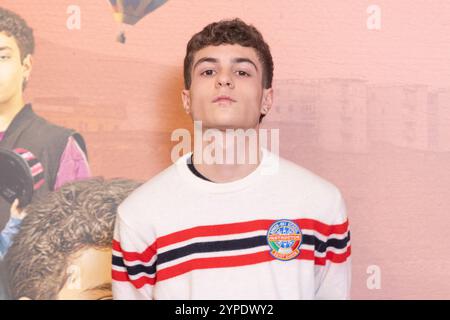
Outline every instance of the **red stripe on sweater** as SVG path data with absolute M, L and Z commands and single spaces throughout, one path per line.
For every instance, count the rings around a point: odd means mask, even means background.
M 268 230 L 271 225 L 278 220 L 257 220 L 253 221 L 235 223 L 216 225 L 200 226 L 176 232 L 157 238 L 157 247 L 162 248 L 166 246 L 198 237 L 219 236 L 224 235 L 237 234 L 261 230 Z M 296 219 L 295 222 L 299 225 L 300 229 L 304 229 L 313 230 L 318 232 L 325 236 L 328 236 L 332 234 L 343 234 L 348 231 L 348 221 L 338 225 L 327 225 L 316 220 L 308 219 Z
M 147 284 L 153 285 L 157 281 L 167 280 L 194 270 L 218 268 L 234 267 L 257 264 L 274 260 L 277 260 L 270 255 L 269 250 L 250 254 L 234 256 L 230 256 L 206 258 L 200 258 L 189 260 L 167 268 L 157 271 L 156 278 L 150 278 L 147 276 L 143 276 L 135 280 L 131 280 L 125 272 L 121 272 L 113 271 L 113 279 L 117 281 L 129 281 L 138 289 Z M 314 251 L 308 250 L 301 250 L 300 255 L 295 259 L 314 261 L 315 265 L 323 266 L 328 261 L 334 263 L 343 263 L 347 260 L 351 253 L 351 247 L 349 246 L 345 252 L 340 254 L 329 252 L 328 251 L 325 257 L 315 257 Z
M 207 258 L 199 258 L 190 260 L 161 270 L 157 272 L 157 276 L 158 281 L 169 279 L 194 270 L 216 268 L 235 267 L 240 266 L 251 265 L 274 260 L 277 260 L 270 255 L 269 250 L 255 253 L 236 256 L 231 256 Z M 308 250 L 301 250 L 300 255 L 295 259 L 302 260 L 307 260 L 314 261 L 316 265 L 324 265 L 328 261 L 335 263 L 344 263 L 350 255 L 351 250 L 349 246 L 347 251 L 341 254 L 337 254 L 332 252 L 327 252 L 326 257 L 322 258 L 315 258 L 314 251 Z
M 134 280 L 130 279 L 127 273 L 114 270 L 112 270 L 112 278 L 114 281 L 125 282 L 129 282 L 131 283 L 138 289 L 142 288 L 145 284 L 154 285 L 156 281 L 155 277 L 151 278 L 147 276 L 142 276 L 137 279 Z
M 268 230 L 271 225 L 278 220 L 256 220 L 252 221 L 217 225 L 200 226 L 176 232 L 160 237 L 142 252 L 127 252 L 122 250 L 119 242 L 113 240 L 113 249 L 122 253 L 125 260 L 130 261 L 134 261 L 139 260 L 143 262 L 148 262 L 156 253 L 157 248 L 162 248 L 180 242 L 199 237 L 217 236 L 243 233 L 261 230 Z M 299 225 L 300 229 L 306 229 L 316 231 L 326 236 L 333 234 L 345 234 L 348 230 L 348 221 L 338 225 L 327 225 L 316 220 L 308 219 L 296 219 L 295 222 Z
M 122 253 L 123 259 L 127 261 L 140 261 L 145 263 L 150 261 L 156 253 L 156 241 L 151 245 L 147 247 L 144 251 L 140 253 L 138 252 L 128 252 L 123 250 L 119 242 L 115 240 L 113 240 L 112 246 L 113 250 L 117 251 Z

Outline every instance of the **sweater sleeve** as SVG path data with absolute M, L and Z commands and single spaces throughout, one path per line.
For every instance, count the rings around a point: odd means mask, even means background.
M 91 174 L 88 162 L 86 156 L 81 148 L 72 136 L 68 138 L 68 141 L 61 157 L 59 168 L 56 179 L 54 189 L 56 190 L 68 182 L 89 178 Z
M 6 254 L 10 246 L 12 245 L 13 239 L 20 229 L 20 227 L 22 220 L 20 219 L 15 218 L 11 217 L 3 230 L 0 234 L 0 260 L 2 260 Z
M 319 258 L 316 257 L 316 261 L 320 261 L 316 266 L 315 279 L 316 277 L 316 290 L 315 299 L 331 299 L 335 300 L 342 299 L 350 299 L 351 279 L 351 256 L 350 233 L 348 220 L 344 200 L 338 191 L 337 204 L 333 213 L 336 221 L 338 221 L 329 228 L 329 234 L 327 234 L 325 254 Z
M 141 237 L 135 228 L 128 226 L 118 214 L 115 225 L 113 245 L 112 280 L 113 298 L 116 300 L 149 300 L 153 299 L 153 289 L 156 279 L 156 239 L 147 233 L 145 238 Z

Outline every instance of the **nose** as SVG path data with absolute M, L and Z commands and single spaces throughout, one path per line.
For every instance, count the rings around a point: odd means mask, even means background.
M 225 86 L 231 89 L 234 88 L 234 84 L 230 76 L 229 75 L 225 73 L 222 73 L 218 76 L 216 84 L 216 88 L 220 88 Z

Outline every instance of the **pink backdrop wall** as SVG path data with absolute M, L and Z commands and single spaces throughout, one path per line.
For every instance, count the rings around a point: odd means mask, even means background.
M 37 40 L 34 71 L 26 94 L 39 113 L 56 122 L 80 130 L 87 140 L 93 174 L 108 177 L 124 177 L 146 180 L 170 164 L 171 131 L 181 127 L 191 128 L 190 120 L 182 111 L 180 92 L 182 88 L 182 61 L 188 39 L 208 23 L 225 18 L 239 17 L 259 28 L 271 47 L 275 65 L 275 107 L 263 125 L 280 129 L 280 154 L 330 180 L 340 188 L 346 200 L 352 228 L 353 264 L 353 299 L 387 299 L 450 298 L 450 105 L 450 2 L 442 0 L 425 1 L 349 0 L 345 1 L 255 0 L 171 0 L 133 27 L 126 28 L 128 40 L 124 46 L 114 40 L 121 27 L 114 21 L 109 3 L 105 0 L 1 0 L 0 5 L 18 12 L 34 27 Z M 66 25 L 69 5 L 77 5 L 81 10 L 81 30 L 69 30 Z M 381 30 L 368 30 L 366 23 L 370 15 L 366 10 L 373 3 L 381 9 Z M 371 266 L 379 266 L 381 287 L 373 288 L 367 285 Z

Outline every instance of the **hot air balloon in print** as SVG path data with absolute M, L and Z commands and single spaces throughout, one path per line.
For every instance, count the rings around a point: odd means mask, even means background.
M 147 15 L 155 10 L 167 2 L 167 0 L 109 0 L 112 6 L 114 11 L 113 15 L 115 20 L 122 25 L 134 25 Z M 126 41 L 125 31 L 121 31 L 117 38 L 118 42 L 125 43 Z

